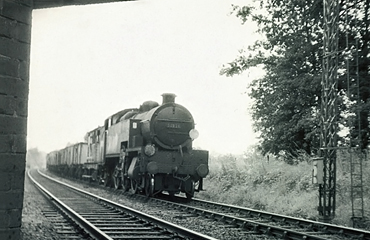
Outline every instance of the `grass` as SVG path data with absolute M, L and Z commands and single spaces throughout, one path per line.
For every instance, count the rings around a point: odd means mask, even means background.
M 257 151 L 252 148 L 243 155 L 219 155 L 211 154 L 209 162 L 210 168 L 210 173 L 207 177 L 204 182 L 205 191 L 198 194 L 197 197 L 203 199 L 227 203 L 276 213 L 315 220 L 320 219 L 317 209 L 319 202 L 318 186 L 312 183 L 312 165 L 310 157 L 302 155 L 296 165 L 289 165 L 280 160 L 270 156 L 269 161 Z M 350 191 L 351 193 L 350 169 L 349 158 L 347 153 L 338 153 L 337 172 L 336 215 L 332 223 L 348 226 L 352 226 L 351 219 L 352 215 Z M 365 210 L 369 210 L 369 195 L 370 169 L 368 161 L 363 161 L 364 196 Z M 362 227 L 369 229 L 368 223 Z
M 270 156 L 269 161 L 253 148 L 251 148 L 242 155 L 223 155 L 211 154 L 209 159 L 210 173 L 206 178 L 204 182 L 204 187 L 206 191 L 198 193 L 197 196 L 199 198 L 263 210 L 276 213 L 316 220 L 320 219 L 317 209 L 319 199 L 318 194 L 318 186 L 311 183 L 312 165 L 310 157 L 302 155 L 295 161 L 299 164 L 293 165 L 289 165 L 278 159 Z M 348 152 L 344 151 L 337 151 L 337 158 L 336 204 L 336 216 L 332 223 L 348 226 L 352 226 L 351 182 L 350 167 L 350 156 Z M 365 217 L 370 218 L 370 164 L 368 160 L 363 162 L 364 207 L 365 211 Z M 27 153 L 27 165 L 34 167 L 44 167 L 46 163 L 40 160 L 45 158 L 45 154 L 40 152 L 36 149 L 30 149 Z M 370 230 L 370 222 L 368 221 L 363 224 L 363 228 Z

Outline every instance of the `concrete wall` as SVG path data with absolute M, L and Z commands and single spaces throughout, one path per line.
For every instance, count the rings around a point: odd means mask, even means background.
M 29 87 L 29 77 L 31 26 L 32 10 L 34 8 L 56 7 L 60 6 L 115 1 L 113 0 L 4 0 L 0 0 L 0 239 L 12 240 L 20 238 L 21 217 L 23 201 L 25 168 L 25 159 L 27 146 L 26 142 L 27 126 L 27 111 Z

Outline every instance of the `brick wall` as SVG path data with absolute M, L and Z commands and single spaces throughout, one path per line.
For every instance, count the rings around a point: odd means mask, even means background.
M 24 180 L 26 145 L 27 123 L 27 113 L 29 78 L 30 46 L 31 19 L 32 9 L 32 0 L 0 0 L 0 239 L 19 239 L 22 213 Z
M 32 8 L 36 8 L 57 7 L 69 5 L 79 5 L 97 3 L 103 3 L 123 0 L 0 0 L 0 239 L 17 240 L 20 238 L 20 232 L 23 202 L 25 167 L 27 123 L 29 82 L 30 48 Z

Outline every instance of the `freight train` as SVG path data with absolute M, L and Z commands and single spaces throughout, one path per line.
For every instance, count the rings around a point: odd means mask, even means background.
M 129 190 L 134 193 L 141 192 L 149 196 L 153 196 L 164 191 L 172 195 L 182 192 L 190 199 L 194 196 L 194 192 L 203 190 L 203 180 L 209 172 L 208 161 L 208 151 L 193 149 L 192 143 L 198 136 L 193 117 L 189 111 L 181 105 L 175 103 L 176 94 L 168 93 L 162 95 L 163 101 L 161 105 L 153 101 L 146 101 L 138 108 L 125 109 L 112 115 L 105 120 L 103 125 L 88 132 L 85 136 L 85 142 L 78 143 L 47 154 L 47 168 L 52 171 L 65 176 L 97 182 L 106 186 L 118 189 Z

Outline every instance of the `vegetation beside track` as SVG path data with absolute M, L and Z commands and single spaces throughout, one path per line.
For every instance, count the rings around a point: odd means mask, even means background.
M 204 187 L 207 191 L 197 193 L 196 197 L 208 200 L 252 208 L 291 216 L 307 218 L 313 220 L 320 220 L 317 210 L 318 202 L 318 187 L 311 183 L 312 166 L 311 157 L 302 154 L 295 160 L 293 165 L 288 164 L 280 159 L 270 156 L 269 160 L 253 147 L 241 155 L 236 155 L 228 154 L 224 155 L 210 154 L 209 164 L 210 172 L 204 181 Z M 351 216 L 352 216 L 351 203 L 351 185 L 349 157 L 348 153 L 338 150 L 337 169 L 336 216 L 332 223 L 352 227 Z M 364 201 L 367 219 L 370 219 L 370 156 L 368 160 L 363 163 Z M 44 168 L 45 164 L 42 160 L 45 154 L 35 149 L 30 149 L 27 155 L 27 165 L 35 166 Z M 370 221 L 363 224 L 365 229 L 370 231 Z
M 209 162 L 210 168 L 210 173 L 207 177 L 204 182 L 205 191 L 197 194 L 196 197 L 208 200 L 243 206 L 286 215 L 306 218 L 314 220 L 320 220 L 317 209 L 318 203 L 318 186 L 312 183 L 312 162 L 310 157 L 303 154 L 297 159 L 295 164 L 290 165 L 277 158 L 263 156 L 254 148 L 252 148 L 243 155 L 219 155 L 211 154 Z M 351 216 L 352 216 L 351 203 L 351 183 L 349 157 L 346 152 L 338 152 L 337 177 L 336 216 L 332 223 L 352 227 Z M 370 178 L 370 165 L 369 161 L 364 161 L 363 169 L 364 195 L 365 210 L 370 208 L 369 200 L 370 196 L 369 186 Z M 363 225 L 365 229 L 370 230 L 370 222 Z

